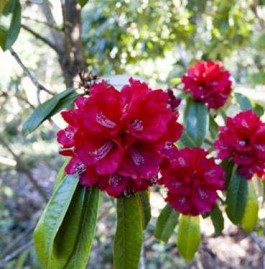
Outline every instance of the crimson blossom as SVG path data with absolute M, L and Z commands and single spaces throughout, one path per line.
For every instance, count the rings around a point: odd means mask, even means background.
M 181 135 L 182 127 L 177 121 L 178 113 L 172 111 L 169 102 L 169 95 L 161 90 L 151 90 L 146 84 L 131 78 L 128 85 L 124 86 L 120 92 L 105 81 L 95 84 L 90 88 L 90 97 L 78 97 L 75 102 L 76 108 L 61 113 L 64 119 L 69 124 L 65 129 L 58 132 L 58 141 L 62 146 L 61 154 L 72 157 L 65 169 L 67 174 L 79 174 L 79 179 L 81 184 L 89 187 L 95 185 L 100 189 L 105 191 L 113 197 L 120 197 L 132 192 L 145 190 L 150 186 L 157 182 L 160 165 L 163 159 L 171 156 L 177 148 L 173 144 Z
M 218 151 L 218 157 L 223 160 L 228 159 L 232 159 L 233 162 L 238 165 L 239 173 L 244 176 L 248 179 L 251 179 L 254 174 L 256 174 L 260 177 L 263 177 L 265 174 L 265 124 L 260 119 L 252 110 L 251 110 L 241 112 L 232 118 L 228 117 L 226 121 L 226 125 L 220 128 L 220 132 L 218 138 L 214 143 L 215 147 Z
M 195 100 L 205 103 L 209 108 L 217 109 L 223 106 L 227 100 L 230 95 L 232 90 L 231 86 L 232 84 L 230 78 L 231 76 L 229 72 L 225 70 L 223 64 L 219 62 L 205 61 L 199 61 L 193 66 L 188 69 L 186 73 L 182 78 L 182 82 L 184 86 L 183 90 L 190 92 Z
M 168 201 L 173 208 L 185 215 L 199 215 L 208 212 L 212 210 L 218 197 L 216 191 L 225 189 L 225 173 L 221 166 L 216 164 L 214 158 L 207 158 L 208 152 L 201 148 L 185 148 L 176 152 L 171 160 L 166 161 L 161 170 L 162 175 L 161 182 L 168 190 L 166 201 Z

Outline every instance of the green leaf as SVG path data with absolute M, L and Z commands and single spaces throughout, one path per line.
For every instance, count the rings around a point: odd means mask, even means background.
M 180 222 L 179 225 L 177 242 L 178 250 L 180 254 L 185 260 L 190 261 L 192 260 L 200 244 L 201 240 L 200 227 L 200 223 L 199 216 L 186 216 L 182 215 L 180 218 Z
M 221 211 L 217 205 L 216 205 L 214 209 L 210 212 L 210 217 L 214 226 L 215 231 L 215 235 L 218 235 L 223 231 L 224 227 L 224 219 Z
M 263 116 L 264 112 L 264 106 L 261 105 L 255 102 L 253 102 L 253 110 L 259 117 Z
M 210 117 L 209 124 L 209 128 L 210 134 L 212 138 L 212 139 L 216 139 L 218 133 L 218 129 L 219 127 L 215 120 L 211 115 Z
M 21 5 L 19 1 L 17 0 L 10 0 L 5 6 L 3 10 L 3 15 L 7 16 L 11 14 L 11 20 L 9 25 L 6 29 L 6 35 L 1 35 L 0 45 L 1 47 L 4 51 L 11 48 L 14 43 L 16 40 L 19 34 L 21 26 Z M 2 29 L 4 28 L 1 24 L 0 26 Z
M 247 200 L 247 189 L 248 191 L 247 183 L 247 179 L 243 176 L 238 173 L 236 169 L 232 175 L 231 179 L 228 186 L 226 202 L 226 211 L 229 218 L 234 224 L 239 224 L 243 217 L 246 206 Z
M 88 3 L 88 0 L 78 0 L 78 2 L 82 8 L 83 7 Z
M 188 133 L 184 131 L 178 143 L 176 144 L 179 144 L 179 142 L 185 147 L 189 147 L 191 148 L 196 147 L 196 144 L 192 139 Z
M 45 268 L 47 268 L 49 259 L 52 253 L 53 245 L 56 235 L 62 223 L 78 183 L 78 181 L 75 176 L 66 176 L 58 187 L 53 194 L 42 215 L 38 223 L 34 232 L 34 240 L 37 256 L 39 260 Z
M 241 221 L 241 225 L 244 230 L 248 232 L 251 232 L 255 227 L 257 223 L 258 219 L 258 214 L 259 206 L 257 196 L 252 182 L 248 182 L 248 193 L 246 206 L 245 211 L 243 217 Z
M 3 0 L 1 1 L 0 2 L 0 16 L 1 16 L 4 9 L 8 2 L 8 0 Z
M 126 198 L 119 198 L 117 201 L 117 225 L 115 237 L 114 242 L 114 269 L 137 269 L 139 263 L 141 250 L 142 240 L 142 229 L 143 231 L 142 222 L 142 218 L 137 198 L 133 194 L 133 196 Z
M 7 29 L 5 28 L 1 25 L 0 26 L 0 46 L 2 49 L 5 45 L 7 34 Z
M 64 269 L 75 269 L 86 268 L 94 236 L 96 226 L 99 201 L 99 191 L 95 186 L 89 189 L 79 185 L 76 190 L 63 222 L 56 236 L 53 248 L 53 254 L 49 264 L 49 268 Z
M 149 199 L 150 194 L 149 191 L 144 191 L 140 192 L 137 192 L 135 195 L 137 200 L 139 204 L 140 211 L 142 219 L 142 224 L 144 230 L 147 226 L 151 218 L 151 211 Z
M 178 222 L 179 216 L 179 212 L 171 208 L 172 207 L 168 204 L 166 204 L 166 205 L 162 210 L 158 218 L 155 231 L 155 237 L 160 240 L 167 243 L 174 230 Z
M 58 112 L 62 109 L 67 105 L 71 104 L 71 103 L 77 96 L 77 94 L 71 89 L 67 89 L 52 98 L 41 104 L 34 110 L 32 115 L 27 119 L 23 126 L 22 130 L 24 135 L 26 135 L 30 133 L 36 129 L 43 122 Z M 66 102 L 67 99 L 70 102 Z
M 238 103 L 241 110 L 247 110 L 252 109 L 251 101 L 245 96 L 243 94 L 239 93 L 234 93 L 237 103 Z
M 64 163 L 58 172 L 58 174 L 56 176 L 53 188 L 53 192 L 54 191 L 56 190 L 58 186 L 64 178 L 66 176 L 65 169 L 65 168 L 69 161 L 69 157 Z
M 207 107 L 202 103 L 194 100 L 190 98 L 187 102 L 184 115 L 184 123 L 187 132 L 190 136 L 195 142 L 197 146 L 201 146 L 203 142 L 207 132 L 209 123 L 209 115 Z

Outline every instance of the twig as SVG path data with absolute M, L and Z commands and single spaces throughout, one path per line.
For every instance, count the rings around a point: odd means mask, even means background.
M 37 80 L 31 73 L 28 69 L 23 63 L 22 61 L 16 52 L 11 48 L 10 51 L 11 54 L 15 59 L 21 67 L 26 75 L 28 76 L 37 89 L 39 91 L 43 90 L 44 91 L 50 94 L 50 95 L 54 95 L 54 93 L 47 89 L 37 81 Z
M 42 188 L 39 185 L 33 176 L 30 170 L 25 166 L 23 162 L 20 158 L 11 148 L 0 136 L 0 143 L 9 151 L 16 161 L 17 163 L 17 168 L 21 170 L 28 178 L 32 184 L 39 193 L 45 202 L 49 201 L 48 200 L 48 198 L 46 194 Z
M 264 255 L 265 251 L 265 242 L 258 236 L 256 232 L 251 232 L 249 235 L 252 240 L 253 240 L 263 253 Z
M 1 254 L 1 256 L 5 256 L 9 254 L 8 253 L 14 249 L 20 241 L 30 234 L 34 229 L 35 228 L 31 226 L 24 231 L 24 232 L 19 235 L 14 239 L 12 241 L 3 251 Z
M 21 24 L 21 27 L 33 35 L 38 39 L 40 40 L 51 48 L 57 53 L 60 54 L 61 52 L 54 44 L 47 39 L 42 36 L 27 26 L 23 24 Z
M 51 24 L 45 21 L 43 21 L 33 18 L 23 15 L 22 18 L 28 20 L 36 22 L 40 24 L 43 24 L 58 31 L 63 31 L 63 28 L 60 27 L 56 25 Z
M 2 268 L 2 266 L 3 266 L 9 261 L 15 258 L 16 257 L 22 252 L 26 249 L 32 246 L 33 244 L 33 240 L 30 241 L 24 245 L 21 246 L 9 255 L 0 260 L 0 268 Z

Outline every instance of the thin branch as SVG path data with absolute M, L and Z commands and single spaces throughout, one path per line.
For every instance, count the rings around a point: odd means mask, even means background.
M 61 51 L 51 42 L 47 39 L 42 36 L 27 26 L 23 24 L 21 24 L 21 27 L 30 33 L 38 39 L 40 40 L 51 48 L 59 55 L 60 55 Z
M 265 253 L 265 241 L 264 241 L 258 236 L 256 232 L 251 232 L 249 235 L 252 240 L 253 240 L 263 253 Z
M 10 242 L 10 245 L 9 245 L 2 251 L 1 256 L 3 256 L 3 257 L 7 255 L 12 251 L 13 251 L 16 246 L 17 246 L 20 241 L 25 241 L 27 236 L 32 233 L 35 227 L 30 226 L 30 227 L 27 228 L 24 232 L 20 234 Z
M 47 194 L 44 191 L 39 185 L 38 183 L 33 176 L 30 170 L 25 166 L 23 162 L 20 158 L 5 141 L 0 137 L 0 142 L 10 153 L 14 158 L 17 163 L 17 168 L 26 175 L 31 183 L 38 192 L 45 202 L 49 201 L 48 200 Z
M 37 81 L 37 80 L 31 73 L 28 69 L 23 63 L 22 61 L 16 52 L 11 48 L 10 51 L 11 54 L 15 59 L 21 67 L 26 75 L 28 76 L 37 89 L 39 91 L 43 90 L 44 91 L 50 94 L 50 95 L 54 95 L 54 93 L 47 89 Z
M 0 267 L 4 266 L 7 262 L 15 258 L 22 252 L 26 249 L 32 246 L 33 244 L 33 240 L 32 240 L 27 243 L 21 246 L 9 255 L 4 258 L 0 260 Z
M 27 20 L 37 22 L 37 23 L 45 25 L 49 27 L 50 28 L 54 29 L 58 31 L 63 31 L 63 28 L 53 24 L 51 24 L 45 21 L 43 21 L 33 18 L 23 15 L 22 18 Z

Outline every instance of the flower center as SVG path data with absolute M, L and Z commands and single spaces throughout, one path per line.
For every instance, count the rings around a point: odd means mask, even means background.
M 122 177 L 118 175 L 117 175 L 113 174 L 115 175 L 110 175 L 109 180 L 109 185 L 115 188 L 119 186 L 122 180 Z
M 114 144 L 112 141 L 109 141 L 99 148 L 93 151 L 90 151 L 89 154 L 90 155 L 95 157 L 95 160 L 99 161 L 100 160 L 104 158 L 111 150 L 113 148 Z
M 107 128 L 112 129 L 116 127 L 116 123 L 107 118 L 102 112 L 96 115 L 96 122 L 103 126 Z
M 131 152 L 131 156 L 133 160 L 133 161 L 135 164 L 135 165 L 139 166 L 144 164 L 145 161 L 143 156 L 138 152 L 137 151 L 133 151 Z
M 144 127 L 143 125 L 143 121 L 139 119 L 134 119 L 136 120 L 133 120 L 130 124 L 133 129 L 137 131 L 143 131 Z

